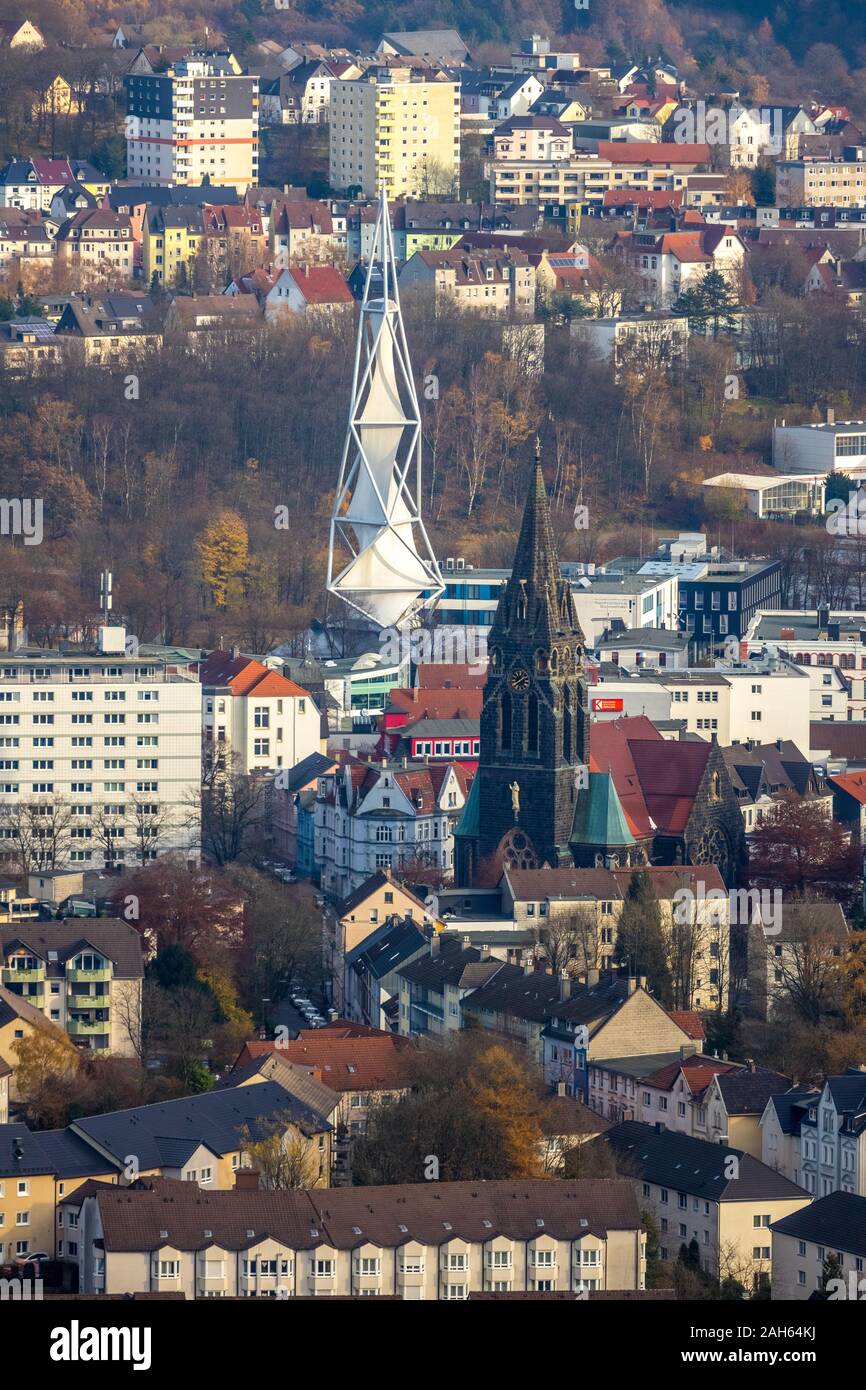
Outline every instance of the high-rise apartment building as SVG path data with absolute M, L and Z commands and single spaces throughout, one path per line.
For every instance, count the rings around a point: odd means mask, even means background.
M 101 627 L 95 648 L 68 652 L 25 648 L 0 655 L 0 855 L 7 864 L 26 857 L 32 866 L 93 868 L 145 862 L 171 850 L 198 859 L 200 835 L 197 813 L 201 776 L 202 701 L 199 680 L 157 659 L 128 652 L 124 627 Z
M 224 55 L 199 55 L 174 64 L 165 74 L 129 75 L 125 78 L 127 97 L 127 177 L 156 185 L 200 185 L 207 175 L 213 185 L 234 185 L 240 193 L 258 180 L 259 78 L 237 74 Z
M 356 187 L 366 197 L 376 196 L 384 186 L 388 197 L 457 196 L 459 189 L 460 147 L 460 82 L 413 79 L 412 71 L 404 68 L 374 68 L 361 79 L 331 84 L 330 183 L 337 191 Z

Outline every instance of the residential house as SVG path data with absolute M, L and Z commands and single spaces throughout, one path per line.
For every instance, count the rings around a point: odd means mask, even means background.
M 47 1028 L 45 1016 L 41 1009 L 31 1004 L 23 996 L 0 984 L 0 1064 L 9 1069 L 8 1097 L 15 1100 L 17 1095 L 14 1073 L 18 1063 L 16 1044 L 32 1035 L 35 1030 Z
M 62 347 L 56 339 L 53 325 L 40 318 L 22 317 L 0 323 L 0 359 L 9 373 L 22 376 L 41 370 L 48 370 L 60 361 L 62 356 Z
M 381 868 L 372 873 L 363 883 L 327 914 L 326 931 L 330 937 L 326 944 L 330 969 L 331 997 L 334 1006 L 342 1016 L 347 1016 L 347 957 L 376 937 L 384 924 L 390 925 L 394 919 L 413 922 L 420 928 L 431 927 L 438 929 L 435 913 L 406 885 L 394 880 L 390 868 Z
M 650 1210 L 659 1228 L 659 1254 L 662 1261 L 676 1261 L 681 1248 L 696 1246 L 702 1268 L 715 1278 L 733 1278 L 753 1294 L 770 1288 L 772 1272 L 771 1225 L 810 1204 L 810 1194 L 742 1149 L 712 1143 L 634 1121 L 621 1123 L 596 1142 L 611 1145 L 618 1168 L 634 1179 L 639 1202 Z
M 829 952 L 840 958 L 847 952 L 850 930 L 839 903 L 818 900 L 804 904 L 787 903 L 775 909 L 756 912 L 748 929 L 748 978 L 751 1009 L 756 1016 L 771 1018 L 779 1005 L 799 997 L 803 985 L 811 978 L 816 951 L 822 956 Z
M 221 344 L 227 341 L 250 344 L 260 333 L 263 321 L 262 311 L 255 296 L 227 296 L 223 294 L 198 295 L 178 295 L 172 302 L 166 315 L 164 326 L 166 337 L 184 343 L 188 351 L 203 354 L 208 351 L 208 345 L 215 341 Z
M 409 1301 L 463 1301 L 474 1290 L 642 1289 L 645 1281 L 645 1238 L 632 1185 L 618 1180 L 469 1182 L 333 1189 L 324 1198 L 315 1191 L 267 1192 L 252 1189 L 253 1174 L 240 1173 L 236 1191 L 197 1194 L 184 1184 L 148 1180 L 117 1195 L 103 1188 L 86 1197 L 79 1224 L 80 1288 L 89 1296 L 135 1290 L 174 1290 L 191 1299 L 212 1296 L 325 1296 L 392 1292 Z
M 58 72 L 49 83 L 43 86 L 37 99 L 31 107 L 32 121 L 38 122 L 47 118 L 52 122 L 58 118 L 80 115 L 84 109 L 84 103 L 69 80 Z
M 825 1261 L 832 1255 L 838 1262 L 843 1288 L 834 1292 L 837 1298 L 862 1300 L 864 1295 L 864 1270 L 866 1266 L 866 1197 L 837 1190 L 815 1200 L 811 1204 L 773 1222 L 771 1226 L 773 1274 L 771 1300 L 810 1300 L 825 1289 Z
M 709 270 L 718 271 L 724 276 L 733 292 L 737 296 L 745 255 L 745 244 L 737 231 L 727 224 L 716 224 L 697 229 L 668 232 L 618 232 L 615 248 L 641 282 L 643 292 L 656 307 L 668 308 L 683 291 L 695 287 Z
M 79 272 L 82 280 L 97 279 L 111 281 L 113 287 L 121 280 L 131 280 L 133 273 L 133 236 L 129 218 L 105 208 L 90 208 L 76 212 L 58 228 L 56 240 L 58 262 Z
M 195 262 L 205 243 L 203 208 L 188 205 L 174 206 L 156 205 L 148 208 L 142 226 L 142 272 L 145 285 L 155 282 L 168 288 L 192 283 L 195 273 Z
M 399 57 L 423 57 L 458 67 L 471 59 L 469 51 L 456 29 L 450 28 L 412 31 L 408 30 L 383 33 L 376 50 L 377 54 Z
M 555 160 L 565 158 L 572 152 L 573 146 L 571 132 L 557 119 L 545 115 L 530 114 L 513 116 L 494 129 L 492 141 L 494 159 L 504 159 Z
M 775 809 L 781 800 L 794 797 L 822 806 L 828 815 L 833 814 L 833 789 L 816 770 L 812 761 L 789 739 L 779 739 L 772 743 L 762 743 L 752 740 L 723 748 L 723 754 L 735 792 L 742 808 L 745 828 L 748 833 L 775 814 Z
M 416 1036 L 447 1037 L 460 1031 L 464 1024 L 461 1005 L 466 995 L 505 968 L 501 961 L 485 957 L 478 948 L 462 944 L 455 936 L 444 933 L 431 937 L 428 953 L 400 968 L 398 972 L 400 984 L 399 1031 L 403 1037 Z
M 545 90 L 544 85 L 533 73 L 523 72 L 516 75 L 512 81 L 497 95 L 492 103 L 494 118 L 498 123 L 505 122 L 515 117 L 526 115 Z
M 283 200 L 272 205 L 269 232 L 269 254 L 275 266 L 283 269 L 295 262 L 311 263 L 326 262 L 331 264 L 346 253 L 346 234 L 343 219 L 334 217 L 327 202 L 305 199 L 301 200 Z
M 324 754 L 314 751 L 287 771 L 279 786 L 274 785 L 271 800 L 271 821 L 270 830 L 273 849 L 298 874 L 314 879 L 318 872 L 314 854 L 315 840 L 315 807 L 319 777 L 337 770 L 339 764 Z
M 321 777 L 316 810 L 316 861 L 320 868 L 322 889 L 330 896 L 344 897 L 362 885 L 376 869 L 404 869 L 409 866 L 430 867 L 449 877 L 454 867 L 454 826 L 465 803 L 470 781 L 460 763 L 438 764 L 417 763 L 406 766 L 366 763 L 351 757 L 337 772 Z
M 251 1040 L 245 1044 L 234 1064 L 230 1076 L 241 1073 L 270 1056 L 300 1068 L 310 1068 L 323 1085 L 339 1095 L 338 1105 L 327 1117 L 353 1135 L 364 1133 L 370 1108 L 401 1098 L 407 1091 L 406 1054 L 413 1049 L 408 1040 L 374 1027 L 338 1019 L 325 1027 L 313 1030 L 301 1030 L 297 1038 L 282 1044 L 270 1041 Z
M 10 1083 L 13 1072 L 13 1068 L 0 1057 L 0 1126 L 8 1125 L 9 1115 Z
M 42 1012 L 45 1018 L 63 1029 L 79 1047 L 136 1057 L 140 1048 L 143 958 L 141 933 L 130 924 L 117 919 L 101 918 L 86 921 L 72 918 L 57 922 L 41 923 L 23 921 L 0 927 L 0 952 L 3 987 Z
M 200 663 L 198 672 L 202 687 L 204 754 L 205 765 L 212 766 L 220 760 L 243 773 L 284 768 L 290 769 L 321 749 L 321 716 L 309 692 L 284 676 L 259 662 L 218 648 Z
M 244 264 L 256 265 L 265 254 L 266 240 L 261 214 L 257 208 L 236 204 L 219 205 L 209 202 L 202 210 L 202 223 L 205 240 L 203 250 L 212 277 L 221 285 Z
M 0 25 L 0 47 L 19 48 L 36 51 L 45 47 L 45 40 L 44 36 L 37 26 L 30 20 L 26 19 L 20 22 L 16 20 Z
M 681 1045 L 677 1056 L 651 1055 L 608 1060 L 599 1064 L 607 1073 L 607 1100 L 602 1090 L 596 1091 L 596 1106 L 615 1119 L 639 1121 L 703 1139 L 707 1138 L 706 1095 L 713 1078 L 718 1074 L 741 1070 L 741 1066 L 701 1054 L 697 1041 Z
M 535 270 L 527 256 L 519 251 L 501 251 L 469 252 L 456 247 L 449 251 L 418 251 L 406 262 L 399 275 L 401 288 L 426 288 L 432 290 L 437 311 L 448 302 L 464 309 L 473 309 L 489 316 L 531 316 L 535 306 Z
M 745 1068 L 721 1071 L 714 1075 L 706 1091 L 703 1107 L 706 1112 L 706 1139 L 713 1143 L 733 1145 L 757 1158 L 761 1157 L 763 1150 L 761 1120 L 771 1096 L 785 1093 L 791 1089 L 791 1078 L 749 1062 Z
M 799 1113 L 799 1181 L 814 1197 L 824 1197 L 837 1190 L 866 1197 L 866 1073 L 855 1067 L 842 1074 L 825 1078 L 819 1096 L 806 1096 L 794 1102 Z
M 569 326 L 573 345 L 585 345 L 591 360 L 608 363 L 612 366 L 615 380 L 620 381 L 623 370 L 635 364 L 651 363 L 670 367 L 687 356 L 689 335 L 689 321 L 686 315 L 675 315 L 667 311 L 649 311 L 603 316 L 596 319 L 574 318 Z
M 81 355 L 85 362 L 105 363 L 126 360 L 140 353 L 158 348 L 162 341 L 162 333 L 153 303 L 147 296 L 106 291 L 102 293 L 94 292 L 72 298 L 63 310 L 55 329 L 55 339 L 64 347 Z
M 762 1161 L 768 1166 L 778 1170 L 795 1182 L 802 1184 L 800 1161 L 800 1134 L 802 1119 L 811 1107 L 816 1107 L 822 1093 L 818 1088 L 805 1084 L 770 1096 L 760 1122 L 762 1141 Z
M 383 1029 L 396 1029 L 398 1025 L 400 985 L 399 969 L 429 952 L 430 934 L 409 917 L 400 918 L 395 914 L 346 954 L 344 966 L 345 994 L 345 1015 Z
M 269 304 L 272 315 L 286 311 L 313 316 L 335 314 L 346 314 L 354 304 L 353 297 L 341 272 L 332 266 L 305 264 L 288 267 L 280 276 Z
M 55 220 L 30 208 L 0 208 L 0 270 L 9 275 L 14 274 L 25 282 L 36 283 L 45 278 L 40 272 L 50 271 L 56 257 Z

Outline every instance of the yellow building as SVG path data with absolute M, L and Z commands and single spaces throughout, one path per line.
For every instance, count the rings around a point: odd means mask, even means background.
M 458 82 L 414 80 L 410 68 L 375 68 L 358 80 L 331 83 L 330 115 L 330 183 L 335 190 L 359 189 L 365 197 L 375 197 L 384 186 L 389 197 L 458 196 L 460 167 L 460 86 Z
M 149 207 L 142 225 L 142 266 L 144 283 L 149 285 L 156 274 L 157 283 L 173 289 L 186 278 L 188 283 L 194 282 L 196 261 L 205 244 L 206 236 L 201 209 L 187 206 L 173 207 Z
M 71 116 L 81 114 L 84 106 L 75 95 L 72 86 L 62 74 L 57 74 L 38 100 L 34 104 L 32 110 L 33 119 L 37 120 L 42 116 Z

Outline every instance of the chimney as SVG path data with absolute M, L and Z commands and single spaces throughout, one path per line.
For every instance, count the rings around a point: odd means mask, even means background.
M 835 424 L 835 409 L 828 406 L 826 414 L 826 423 L 831 426 Z
M 637 981 L 634 976 L 629 976 L 627 984 L 628 990 L 628 995 L 631 996 L 636 991 L 637 985 Z
M 646 976 L 638 976 L 637 981 L 638 985 L 641 989 L 646 990 L 648 984 L 648 980 Z
M 784 741 L 782 738 L 777 738 L 776 743 L 776 747 L 777 751 L 783 751 Z
M 258 1169 L 247 1167 L 241 1167 L 236 1170 L 235 1175 L 235 1191 L 257 1191 L 259 1188 L 260 1176 Z
M 680 1057 L 682 1061 L 697 1054 L 698 1050 L 697 1043 L 691 1042 L 680 1046 Z
M 530 959 L 528 963 L 523 966 L 524 976 L 532 976 L 535 972 L 535 966 L 534 959 Z
M 236 659 L 240 657 L 240 648 L 236 645 L 232 645 L 230 649 L 230 654 L 232 658 Z
M 431 957 L 439 957 L 441 950 L 441 942 L 439 933 L 434 930 L 434 934 L 431 939 L 430 946 L 430 953 Z
M 819 607 L 817 611 L 817 624 L 818 628 L 821 633 L 826 633 L 829 622 L 829 609 L 825 607 Z
M 587 970 L 586 981 L 587 986 L 591 988 L 599 983 L 599 970 L 595 968 Z
M 754 1059 L 745 1059 L 747 1067 L 750 1073 L 755 1073 L 756 1069 L 756 1065 Z
M 566 1002 L 571 996 L 572 982 L 571 977 L 564 972 L 559 975 L 560 991 L 560 1002 Z
M 560 1080 L 557 1084 L 557 1096 L 561 1097 L 565 1097 L 567 1093 L 566 1088 L 566 1081 Z

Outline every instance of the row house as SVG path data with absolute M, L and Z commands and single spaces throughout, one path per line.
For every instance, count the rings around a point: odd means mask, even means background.
M 432 289 L 437 311 L 449 302 L 462 309 L 472 309 L 490 316 L 529 316 L 535 311 L 535 269 L 528 256 L 519 251 L 499 252 L 472 252 L 456 247 L 448 251 L 418 251 L 408 260 L 399 275 L 401 288 Z
M 105 208 L 95 208 L 76 212 L 58 228 L 56 240 L 58 262 L 80 272 L 83 278 L 113 279 L 131 279 L 133 274 L 134 254 L 132 227 L 128 217 Z
M 395 1295 L 409 1301 L 465 1301 L 472 1291 L 642 1290 L 645 1280 L 645 1240 L 632 1184 L 611 1180 L 449 1183 L 332 1189 L 324 1202 L 315 1191 L 264 1192 L 254 1189 L 255 1173 L 240 1173 L 235 1191 L 202 1195 L 173 1182 L 141 1182 L 119 1194 L 102 1187 L 73 1202 L 77 1213 L 79 1286 L 87 1296 L 145 1291 L 182 1293 L 186 1298 Z
M 394 1028 L 398 1024 L 401 968 L 429 952 L 429 928 L 423 929 L 409 917 L 401 918 L 395 914 L 346 955 L 344 963 L 344 996 L 345 1012 L 348 1017 L 379 1028 Z
M 773 816 L 780 801 L 793 797 L 799 798 L 821 807 L 829 817 L 833 813 L 833 793 L 825 778 L 816 771 L 814 763 L 802 753 L 793 740 L 780 738 L 770 744 L 752 740 L 723 748 L 723 756 L 738 800 L 741 806 L 747 834 Z
M 269 254 L 275 266 L 283 269 L 295 262 L 333 262 L 346 258 L 347 238 L 346 213 L 332 210 L 327 202 L 309 199 L 285 199 L 271 206 L 269 233 Z
M 823 1197 L 838 1191 L 866 1197 L 866 1074 L 855 1067 L 842 1074 L 825 1078 L 821 1089 L 801 1088 L 767 1105 L 762 1116 L 761 1129 L 764 1161 L 790 1176 L 815 1197 Z
M 316 813 L 316 861 L 320 868 L 322 889 L 331 897 L 343 898 L 361 886 L 378 868 L 399 871 L 410 865 L 432 868 L 449 877 L 454 869 L 454 827 L 466 800 L 470 782 L 460 763 L 414 764 L 366 763 L 352 757 L 337 771 L 320 777 Z
M 0 927 L 0 956 L 3 986 L 39 1010 L 82 1048 L 136 1057 L 140 1048 L 141 1000 L 143 973 L 142 935 L 132 926 L 120 920 L 101 918 L 86 923 L 73 919 L 45 924 L 25 921 Z M 5 1059 L 15 1066 L 14 1056 Z
M 614 1126 L 598 1142 L 611 1144 L 619 1170 L 634 1177 L 639 1200 L 652 1214 L 659 1231 L 659 1258 L 675 1262 L 683 1245 L 698 1251 L 701 1267 L 714 1278 L 734 1278 L 751 1294 L 769 1290 L 773 1268 L 770 1226 L 809 1205 L 809 1193 L 744 1151 L 633 1121 Z
M 54 224 L 36 215 L 16 210 L 0 209 L 0 272 L 11 272 L 14 267 L 18 275 L 50 269 L 57 253 Z
M 330 980 L 332 1004 L 343 1017 L 355 1017 L 354 1013 L 348 1010 L 348 993 L 350 986 L 347 964 L 348 957 L 362 951 L 385 925 L 390 925 L 395 918 L 402 922 L 412 922 L 421 929 L 430 929 L 436 925 L 435 913 L 406 885 L 395 880 L 389 867 L 377 870 L 358 888 L 325 914 L 326 966 Z
M 55 196 L 71 183 L 77 182 L 96 198 L 103 199 L 110 189 L 110 180 L 96 170 L 88 161 L 63 158 L 34 157 L 26 160 L 12 160 L 0 170 L 0 205 L 48 212 Z
M 464 1025 L 462 1005 L 467 995 L 481 986 L 504 968 L 502 962 L 485 956 L 480 949 L 460 941 L 452 934 L 432 936 L 427 952 L 398 971 L 400 985 L 398 1030 L 403 1037 L 427 1036 L 442 1038 L 458 1033 Z
M 825 1284 L 825 1262 L 831 1255 L 837 1259 L 844 1290 L 841 1297 L 862 1301 L 866 1275 L 866 1197 L 837 1190 L 774 1222 L 771 1227 L 773 1269 L 772 1300 L 809 1300 L 823 1292 Z

